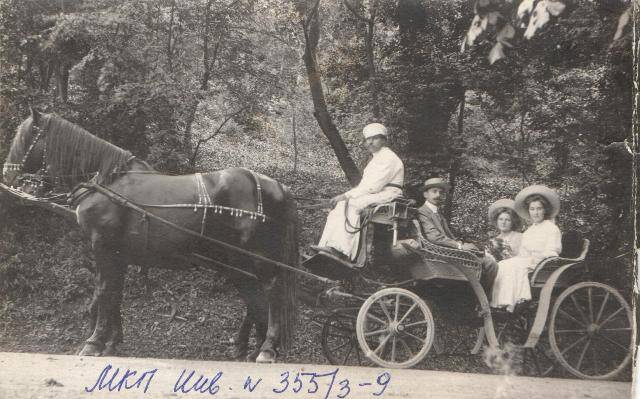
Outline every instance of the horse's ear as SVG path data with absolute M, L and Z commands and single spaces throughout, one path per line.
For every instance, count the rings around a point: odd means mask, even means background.
M 35 107 L 31 106 L 28 108 L 30 108 L 31 116 L 33 123 L 37 123 L 40 117 L 41 113 Z

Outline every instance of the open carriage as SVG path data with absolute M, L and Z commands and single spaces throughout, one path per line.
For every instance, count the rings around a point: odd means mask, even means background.
M 432 244 L 422 237 L 419 224 L 413 217 L 416 211 L 408 201 L 401 199 L 371 209 L 365 223 L 377 223 L 390 226 L 393 232 L 393 246 L 404 245 L 397 241 L 398 230 L 413 224 L 422 248 L 416 249 L 406 246 L 413 256 L 388 260 L 387 269 L 401 271 L 386 284 L 372 278 L 363 259 L 367 254 L 361 239 L 361 251 L 355 264 L 322 252 L 306 259 L 303 265 L 316 274 L 343 282 L 325 292 L 324 297 L 342 300 L 344 305 L 331 310 L 323 321 L 322 344 L 325 356 L 333 364 L 374 364 L 384 367 L 406 368 L 418 364 L 432 351 L 439 331 L 430 290 L 424 288 L 425 284 L 436 281 L 441 285 L 456 281 L 465 282 L 475 295 L 477 309 L 466 313 L 469 327 L 477 327 L 476 341 L 470 353 L 477 354 L 486 343 L 489 348 L 519 348 L 523 353 L 523 371 L 546 376 L 559 366 L 577 378 L 608 379 L 616 376 L 628 366 L 633 348 L 633 317 L 628 303 L 616 289 L 602 283 L 585 280 L 586 273 L 584 260 L 589 250 L 589 241 L 568 233 L 563 236 L 563 253 L 558 257 L 548 258 L 539 263 L 530 275 L 533 299 L 526 307 L 513 314 L 491 309 L 484 291 L 479 282 L 481 272 L 480 259 L 483 253 L 453 249 Z

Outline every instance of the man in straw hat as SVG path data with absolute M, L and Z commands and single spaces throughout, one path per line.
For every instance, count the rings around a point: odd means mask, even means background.
M 449 229 L 447 221 L 443 215 L 440 207 L 443 205 L 450 187 L 449 183 L 443 179 L 438 177 L 434 177 L 426 180 L 423 186 L 423 195 L 426 201 L 419 209 L 418 219 L 421 226 L 422 233 L 427 240 L 434 244 L 462 250 L 479 250 L 474 244 L 466 243 L 456 238 Z M 497 263 L 490 257 L 482 257 L 482 275 L 480 281 L 489 297 L 490 291 L 497 273 Z M 401 242 L 415 248 L 420 248 L 420 243 L 415 240 L 404 240 Z
M 318 246 L 312 246 L 313 249 L 329 252 L 353 260 L 357 253 L 359 238 L 359 215 L 363 209 L 370 205 L 388 202 L 402 195 L 402 188 L 404 181 L 404 166 L 400 159 L 387 145 L 388 132 L 384 125 L 377 123 L 371 123 L 364 127 L 363 132 L 366 148 L 373 156 L 365 168 L 361 182 L 354 188 L 331 199 L 330 203 L 333 209 L 329 214 Z

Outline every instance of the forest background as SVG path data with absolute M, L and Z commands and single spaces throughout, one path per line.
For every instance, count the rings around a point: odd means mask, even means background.
M 419 200 L 418 184 L 433 175 L 448 178 L 453 187 L 445 210 L 460 238 L 482 244 L 493 233 L 485 218 L 488 205 L 498 198 L 511 197 L 528 184 L 545 184 L 559 191 L 563 205 L 558 222 L 562 230 L 578 230 L 592 241 L 589 262 L 596 277 L 632 295 L 633 222 L 631 157 L 620 142 L 632 137 L 633 46 L 630 28 L 616 36 L 619 18 L 629 6 L 628 0 L 567 1 L 567 9 L 530 40 L 523 39 L 520 25 L 503 58 L 491 64 L 487 57 L 494 43 L 489 36 L 461 54 L 460 45 L 477 10 L 470 0 L 178 0 L 0 0 L 0 158 L 4 159 L 17 125 L 28 116 L 29 106 L 56 113 L 144 159 L 165 173 L 188 173 L 243 165 L 290 185 L 298 197 L 329 198 L 356 183 L 368 156 L 360 144 L 362 126 L 375 120 L 384 123 L 391 132 L 390 145 L 405 162 L 407 193 Z M 40 210 L 19 208 L 5 201 L 0 209 L 0 320 L 1 350 L 75 351 L 87 328 L 73 315 L 88 301 L 92 287 L 90 254 L 74 227 Z M 197 271 L 184 276 L 168 271 L 153 271 L 151 291 L 143 290 L 135 276 L 125 295 L 133 303 L 125 315 L 132 354 L 214 359 L 224 357 L 227 339 L 239 321 L 242 305 L 234 298 L 223 316 L 214 311 L 234 293 L 220 282 L 202 283 L 211 276 Z M 302 248 L 318 241 L 326 214 L 324 210 L 300 210 Z M 176 307 L 183 310 L 184 321 L 160 317 Z M 323 361 L 300 349 L 298 355 L 306 361 Z M 168 345 L 153 345 L 157 329 Z M 313 341 L 312 332 L 304 326 L 303 339 Z

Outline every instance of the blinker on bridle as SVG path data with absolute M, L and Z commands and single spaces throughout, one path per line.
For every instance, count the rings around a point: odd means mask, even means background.
M 29 147 L 25 153 L 20 163 L 4 163 L 3 168 L 3 175 L 9 172 L 21 172 L 35 146 L 39 141 L 46 131 L 33 123 L 31 129 L 37 131 L 36 135 Z M 43 168 L 46 164 L 46 143 L 43 156 Z M 13 184 L 12 180 L 9 185 Z M 16 176 L 13 180 L 15 180 Z

